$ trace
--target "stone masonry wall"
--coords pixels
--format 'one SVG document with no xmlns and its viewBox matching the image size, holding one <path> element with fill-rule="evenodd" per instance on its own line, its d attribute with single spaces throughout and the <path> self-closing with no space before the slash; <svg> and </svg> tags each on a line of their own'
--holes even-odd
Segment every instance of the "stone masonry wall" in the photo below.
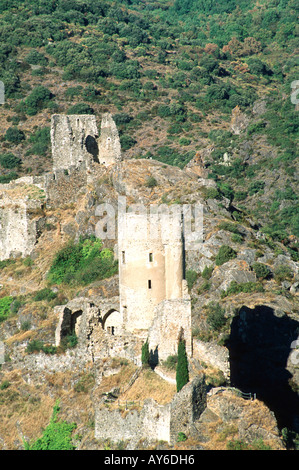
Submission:
<svg viewBox="0 0 299 470">
<path fill-rule="evenodd" d="M 160 303 L 156 308 L 156 313 L 152 325 L 149 330 L 148 336 L 149 342 L 149 350 L 154 352 L 155 350 L 159 360 L 166 360 L 168 356 L 177 354 L 178 341 L 181 333 L 183 332 L 183 337 L 186 344 L 186 352 L 190 358 L 192 354 L 191 315 L 191 302 L 189 298 L 185 299 L 167 300 Z"/>
<path fill-rule="evenodd" d="M 110 410 L 98 404 L 95 404 L 95 438 L 101 440 L 109 439 L 115 442 L 122 441 L 130 441 L 132 448 L 136 448 L 139 441 L 145 439 L 149 442 L 162 440 L 172 444 L 176 442 L 179 432 L 184 432 L 187 436 L 196 435 L 196 429 L 195 424 L 206 407 L 206 388 L 204 377 L 198 377 L 192 382 L 188 384 L 178 393 L 175 396 L 171 403 L 165 405 L 161 405 L 151 399 L 145 400 L 144 404 L 141 410 L 133 409 L 124 412 L 119 409 Z"/>
<path fill-rule="evenodd" d="M 78 166 L 83 162 L 87 163 L 97 158 L 98 152 L 97 145 L 98 131 L 95 115 L 64 115 L 54 114 L 51 119 L 51 137 L 52 149 L 53 171 L 61 169 L 67 169 L 73 166 Z"/>
<path fill-rule="evenodd" d="M 0 259 L 2 260 L 17 256 L 28 256 L 32 251 L 36 243 L 44 219 L 43 208 L 45 195 L 43 190 L 33 185 L 12 183 L 13 184 L 1 185 L 0 190 Z"/>
</svg>

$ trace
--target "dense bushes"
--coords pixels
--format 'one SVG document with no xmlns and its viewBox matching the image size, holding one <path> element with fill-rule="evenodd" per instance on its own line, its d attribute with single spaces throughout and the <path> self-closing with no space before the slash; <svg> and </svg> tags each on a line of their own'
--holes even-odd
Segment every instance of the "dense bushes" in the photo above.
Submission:
<svg viewBox="0 0 299 470">
<path fill-rule="evenodd" d="M 232 248 L 226 245 L 222 245 L 219 250 L 215 260 L 216 265 L 219 266 L 236 257 L 237 254 L 236 253 Z"/>
<path fill-rule="evenodd" d="M 19 167 L 19 166 L 22 162 L 22 159 L 18 157 L 11 153 L 8 153 L 4 154 L 0 154 L 0 164 L 3 168 L 7 169 L 11 169 Z"/>
<path fill-rule="evenodd" d="M 11 306 L 13 302 L 14 298 L 10 296 L 6 296 L 0 299 L 0 322 L 5 321 L 10 313 L 11 311 Z"/>
<path fill-rule="evenodd" d="M 35 115 L 36 114 L 40 111 L 48 106 L 49 102 L 53 97 L 53 95 L 50 90 L 45 87 L 41 85 L 42 86 L 37 86 L 28 96 L 25 101 L 26 113 L 31 116 Z"/>
<path fill-rule="evenodd" d="M 221 330 L 221 328 L 225 325 L 227 320 L 225 316 L 225 309 L 221 307 L 219 303 L 217 303 L 211 302 L 207 307 L 207 323 L 211 328 L 212 330 L 217 331 Z"/>
<path fill-rule="evenodd" d="M 114 275 L 118 269 L 118 265 L 114 258 L 113 253 L 107 249 L 103 249 L 101 240 L 94 237 L 86 238 L 81 237 L 78 243 L 71 241 L 61 250 L 57 254 L 49 271 L 48 279 L 51 284 L 81 284 L 85 285 L 99 279 L 103 279 Z"/>
<path fill-rule="evenodd" d="M 8 141 L 15 144 L 18 144 L 25 140 L 25 136 L 24 132 L 16 127 L 9 127 L 6 132 L 4 138 Z"/>
</svg>

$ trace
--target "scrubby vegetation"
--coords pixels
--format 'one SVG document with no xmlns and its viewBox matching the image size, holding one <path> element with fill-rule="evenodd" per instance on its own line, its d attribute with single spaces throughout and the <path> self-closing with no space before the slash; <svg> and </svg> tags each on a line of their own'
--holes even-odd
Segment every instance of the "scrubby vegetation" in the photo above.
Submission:
<svg viewBox="0 0 299 470">
<path fill-rule="evenodd" d="M 71 241 L 61 250 L 57 254 L 49 271 L 48 278 L 50 284 L 56 284 L 85 285 L 97 280 L 106 278 L 111 276 L 117 272 L 118 268 L 117 262 L 114 258 L 114 254 L 108 249 L 102 248 L 102 241 L 92 236 L 88 238 L 81 237 L 78 243 Z"/>
<path fill-rule="evenodd" d="M 58 401 L 54 407 L 51 419 L 49 424 L 44 431 L 42 437 L 37 439 L 35 442 L 31 443 L 24 442 L 24 446 L 25 450 L 73 450 L 76 448 L 72 443 L 72 433 L 76 427 L 76 423 L 68 423 L 64 421 L 58 419 L 58 415 L 60 410 L 59 403 Z"/>
<path fill-rule="evenodd" d="M 10 111 L 6 118 L 8 123 L 1 145 L 0 154 L 7 154 L 7 144 L 12 144 L 11 157 L 1 168 L 0 182 L 9 182 L 25 172 L 38 172 L 46 166 L 50 143 L 48 133 L 34 127 L 38 124 L 46 128 L 50 123 L 42 117 L 44 112 L 85 113 L 99 114 L 108 109 L 113 112 L 120 134 L 123 151 L 137 158 L 154 158 L 162 162 L 183 168 L 199 150 L 211 144 L 215 147 L 208 161 L 209 176 L 216 181 L 218 190 L 209 188 L 215 198 L 222 194 L 247 213 L 263 222 L 265 233 L 273 239 L 283 241 L 296 256 L 289 235 L 298 235 L 298 194 L 295 182 L 296 168 L 296 140 L 298 136 L 298 114 L 291 99 L 292 84 L 298 77 L 298 65 L 296 59 L 298 6 L 294 0 L 265 0 L 257 4 L 253 2 L 184 0 L 122 1 L 102 0 L 98 2 L 76 0 L 48 2 L 41 0 L 5 0 L 0 7 L 0 79 L 4 82 L 6 103 L 0 112 Z M 246 130 L 236 136 L 229 127 L 231 112 L 237 106 L 251 119 Z M 280 179 L 269 197 L 266 179 L 273 183 L 273 171 L 278 171 Z M 256 116 L 252 114 L 253 106 L 258 99 L 266 103 Z M 224 153 L 232 157 L 230 165 L 222 165 Z M 21 153 L 23 166 L 19 168 Z M 14 146 L 21 151 L 16 155 Z M 39 156 L 38 161 L 30 156 Z"/>
</svg>

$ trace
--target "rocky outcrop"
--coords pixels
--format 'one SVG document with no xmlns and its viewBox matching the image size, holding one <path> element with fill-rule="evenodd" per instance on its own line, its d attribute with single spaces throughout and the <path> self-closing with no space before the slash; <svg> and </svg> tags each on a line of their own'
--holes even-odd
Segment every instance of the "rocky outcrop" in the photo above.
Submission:
<svg viewBox="0 0 299 470">
<path fill-rule="evenodd" d="M 245 114 L 241 112 L 239 106 L 236 106 L 232 111 L 231 126 L 231 130 L 234 134 L 238 135 L 245 131 L 249 123 L 249 119 L 248 118 Z"/>
<path fill-rule="evenodd" d="M 237 391 L 221 388 L 214 388 L 207 394 L 207 406 L 198 421 L 197 426 L 198 432 L 202 433 L 202 438 L 205 442 L 204 446 L 208 449 L 215 448 L 219 450 L 228 448 L 227 446 L 230 441 L 241 441 L 246 445 L 256 445 L 260 442 L 274 450 L 284 450 L 285 448 L 280 436 L 275 417 L 263 403 L 258 400 L 250 400 L 242 398 Z"/>
</svg>

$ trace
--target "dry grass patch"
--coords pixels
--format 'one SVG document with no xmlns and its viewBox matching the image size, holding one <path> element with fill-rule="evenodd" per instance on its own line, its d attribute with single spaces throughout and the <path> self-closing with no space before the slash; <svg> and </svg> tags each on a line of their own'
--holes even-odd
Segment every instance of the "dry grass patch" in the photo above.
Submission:
<svg viewBox="0 0 299 470">
<path fill-rule="evenodd" d="M 136 401 L 143 401 L 150 398 L 162 405 L 169 403 L 173 398 L 176 392 L 176 386 L 167 382 L 160 377 L 154 372 L 150 369 L 144 369 L 140 375 L 134 383 L 120 398 L 121 400 Z"/>
</svg>

